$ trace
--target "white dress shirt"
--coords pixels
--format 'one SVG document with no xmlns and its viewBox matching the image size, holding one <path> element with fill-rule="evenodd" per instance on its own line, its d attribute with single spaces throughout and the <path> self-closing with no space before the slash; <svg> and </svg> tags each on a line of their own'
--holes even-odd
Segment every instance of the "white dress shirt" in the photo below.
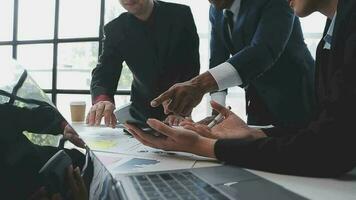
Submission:
<svg viewBox="0 0 356 200">
<path fill-rule="evenodd" d="M 211 94 L 211 99 L 215 101 L 224 106 L 225 106 L 226 98 L 227 93 L 224 91 L 220 91 L 226 89 L 230 87 L 237 86 L 242 84 L 242 81 L 240 76 L 236 69 L 230 63 L 226 62 L 223 63 L 213 68 L 208 70 L 209 72 L 213 77 L 217 83 L 219 91 Z M 233 13 L 233 17 L 234 23 L 236 23 L 239 11 L 240 11 L 241 0 L 235 0 L 229 10 Z"/>
</svg>

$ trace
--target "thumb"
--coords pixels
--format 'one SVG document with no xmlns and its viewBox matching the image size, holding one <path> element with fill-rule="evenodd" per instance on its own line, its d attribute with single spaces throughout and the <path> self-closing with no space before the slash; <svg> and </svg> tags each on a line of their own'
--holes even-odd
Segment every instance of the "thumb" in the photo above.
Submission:
<svg viewBox="0 0 356 200">
<path fill-rule="evenodd" d="M 152 107 L 157 107 L 163 103 L 164 102 L 170 99 L 172 98 L 170 97 L 174 94 L 174 90 L 169 89 L 168 91 L 167 89 L 167 91 L 163 93 L 159 96 L 153 100 L 152 100 L 150 104 L 151 104 Z"/>
<path fill-rule="evenodd" d="M 221 105 L 214 101 L 211 101 L 210 103 L 213 109 L 219 113 L 221 113 L 224 117 L 228 117 L 230 115 L 231 111 L 227 108 Z"/>
</svg>

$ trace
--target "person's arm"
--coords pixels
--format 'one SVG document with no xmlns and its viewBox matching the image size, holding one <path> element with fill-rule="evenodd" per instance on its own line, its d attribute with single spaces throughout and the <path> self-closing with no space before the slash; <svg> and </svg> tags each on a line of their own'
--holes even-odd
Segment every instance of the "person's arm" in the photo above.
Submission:
<svg viewBox="0 0 356 200">
<path fill-rule="evenodd" d="M 11 131 L 11 133 L 7 133 L 5 134 L 18 133 L 22 133 L 23 131 L 27 131 L 42 134 L 62 134 L 66 123 L 65 119 L 53 107 L 49 106 L 38 106 L 40 107 L 30 109 L 26 108 L 21 108 L 13 105 L 5 104 L 0 104 L 0 119 L 3 123 L 2 129 Z"/>
<path fill-rule="evenodd" d="M 262 10 L 261 16 L 255 32 L 251 41 L 250 44 L 238 52 L 226 61 L 236 68 L 242 80 L 242 84 L 241 87 L 246 87 L 249 83 L 268 70 L 279 58 L 283 52 L 290 37 L 293 27 L 295 16 L 293 11 L 289 6 L 287 1 L 283 0 L 279 0 L 275 1 L 270 1 Z M 224 89 L 223 87 L 218 89 Z"/>
<path fill-rule="evenodd" d="M 307 176 L 333 177 L 344 173 L 356 166 L 356 160 L 351 152 L 356 152 L 356 137 L 352 121 L 346 117 L 341 117 L 339 115 L 352 116 L 351 113 L 340 108 L 337 112 L 338 117 L 330 113 L 332 109 L 323 111 L 320 115 L 318 120 L 310 124 L 307 129 L 299 130 L 297 134 L 284 132 L 288 136 L 280 137 L 269 137 L 260 139 L 253 141 L 246 141 L 235 139 L 226 139 L 218 140 L 215 145 L 215 154 L 218 159 L 227 163 L 243 167 L 279 173 Z M 275 130 L 264 130 L 267 135 L 273 135 L 275 131 L 279 132 L 282 130 Z M 354 106 L 351 110 L 354 114 L 356 110 Z"/>
<path fill-rule="evenodd" d="M 122 41 L 123 34 L 116 30 L 119 28 L 115 28 L 115 21 L 114 21 L 105 26 L 105 38 L 103 42 L 103 51 L 96 68 L 93 69 L 92 73 L 91 90 L 93 106 L 91 108 L 86 118 L 86 123 L 90 125 L 99 125 L 104 116 L 105 125 L 113 128 L 116 126 L 117 120 L 113 112 L 115 108 L 114 95 L 117 88 L 119 79 L 121 74 L 122 68 L 123 59 L 121 50 L 118 47 L 118 42 Z"/>
<path fill-rule="evenodd" d="M 221 27 L 217 27 L 216 22 L 216 9 L 212 6 L 210 6 L 209 14 L 209 18 L 211 25 L 210 51 L 209 68 L 210 69 L 222 64 L 223 63 L 228 59 L 230 55 L 229 51 L 224 44 L 224 42 L 219 35 L 217 29 Z M 226 100 L 227 90 L 223 91 L 218 91 L 212 92 L 210 93 L 211 97 L 211 99 L 217 102 L 222 105 L 225 105 Z M 223 82 L 223 79 L 225 79 L 224 73 L 222 73 L 219 70 L 214 73 L 214 71 L 212 74 L 214 78 L 217 82 L 219 87 L 219 83 Z M 227 70 L 230 75 L 232 71 Z M 236 73 L 236 70 L 234 69 L 235 70 L 232 74 Z"/>
<path fill-rule="evenodd" d="M 120 51 L 116 45 L 117 45 L 118 40 L 116 40 L 118 36 L 115 37 L 116 32 L 113 26 L 115 24 L 109 24 L 104 28 L 105 36 L 103 43 L 103 51 L 99 59 L 97 66 L 93 69 L 92 73 L 91 88 L 92 100 L 93 104 L 94 104 L 100 101 L 109 101 L 114 103 L 114 94 L 117 88 L 119 79 L 121 74 L 122 68 L 123 59 Z"/>
</svg>

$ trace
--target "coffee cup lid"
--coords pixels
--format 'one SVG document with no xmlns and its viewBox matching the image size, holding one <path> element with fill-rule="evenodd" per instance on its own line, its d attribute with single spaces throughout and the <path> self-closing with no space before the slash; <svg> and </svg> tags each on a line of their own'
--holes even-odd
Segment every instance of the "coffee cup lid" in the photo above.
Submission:
<svg viewBox="0 0 356 200">
<path fill-rule="evenodd" d="M 84 101 L 74 101 L 69 104 L 71 105 L 86 105 L 86 102 Z"/>
</svg>

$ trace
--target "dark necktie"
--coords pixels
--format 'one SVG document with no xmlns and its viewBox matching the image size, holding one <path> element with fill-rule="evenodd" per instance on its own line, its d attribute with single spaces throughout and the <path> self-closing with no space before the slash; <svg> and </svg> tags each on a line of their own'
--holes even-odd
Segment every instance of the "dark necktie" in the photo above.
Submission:
<svg viewBox="0 0 356 200">
<path fill-rule="evenodd" d="M 233 13 L 229 10 L 224 10 L 223 12 L 224 16 L 223 25 L 224 38 L 228 48 L 231 54 L 233 54 L 234 50 L 232 42 L 232 37 L 234 21 L 233 20 Z"/>
</svg>

